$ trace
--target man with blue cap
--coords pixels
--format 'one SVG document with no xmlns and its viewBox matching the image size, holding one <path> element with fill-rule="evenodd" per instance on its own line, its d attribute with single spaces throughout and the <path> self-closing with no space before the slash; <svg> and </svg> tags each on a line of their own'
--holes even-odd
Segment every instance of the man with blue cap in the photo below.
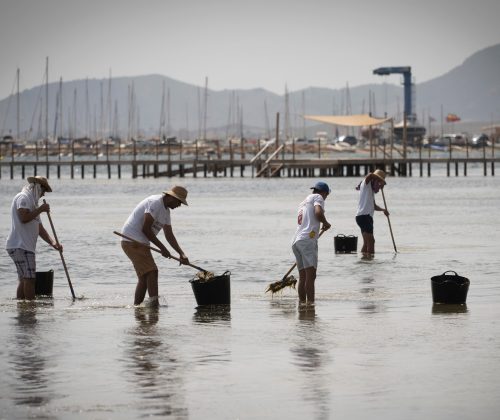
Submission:
<svg viewBox="0 0 500 420">
<path fill-rule="evenodd" d="M 330 193 L 330 188 L 325 182 L 319 181 L 310 189 L 314 190 L 300 203 L 298 210 L 297 225 L 296 232 L 292 242 L 292 250 L 295 256 L 297 267 L 299 271 L 298 293 L 299 297 L 299 304 L 314 305 L 315 295 L 315 283 L 318 260 L 318 245 L 317 241 L 319 236 L 320 230 L 325 231 L 331 227 L 325 216 L 325 200 Z"/>
</svg>

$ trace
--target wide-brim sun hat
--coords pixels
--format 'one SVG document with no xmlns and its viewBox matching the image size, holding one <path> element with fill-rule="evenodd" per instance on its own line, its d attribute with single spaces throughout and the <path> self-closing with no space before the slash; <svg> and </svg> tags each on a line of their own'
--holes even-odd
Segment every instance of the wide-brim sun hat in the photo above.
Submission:
<svg viewBox="0 0 500 420">
<path fill-rule="evenodd" d="M 310 188 L 321 192 L 323 192 L 330 193 L 331 191 L 329 187 L 325 182 L 319 181 L 312 187 Z"/>
<path fill-rule="evenodd" d="M 187 201 L 186 200 L 188 192 L 184 187 L 180 186 L 173 186 L 171 190 L 165 191 L 163 191 L 163 193 L 174 197 L 178 199 L 182 203 L 186 205 L 188 205 Z"/>
<path fill-rule="evenodd" d="M 374 171 L 373 174 L 374 175 L 381 180 L 384 184 L 384 185 L 386 184 L 385 177 L 386 179 L 386 174 L 383 170 L 379 169 L 378 169 Z"/>
<path fill-rule="evenodd" d="M 47 192 L 52 192 L 52 189 L 49 184 L 46 178 L 42 176 L 31 176 L 33 177 L 28 177 L 27 180 L 28 183 L 37 183 L 41 185 L 45 190 Z"/>
</svg>

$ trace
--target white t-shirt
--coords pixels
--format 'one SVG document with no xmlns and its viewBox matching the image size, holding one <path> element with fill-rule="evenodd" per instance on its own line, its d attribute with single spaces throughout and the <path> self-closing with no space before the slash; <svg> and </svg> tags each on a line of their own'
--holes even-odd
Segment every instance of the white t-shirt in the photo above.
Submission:
<svg viewBox="0 0 500 420">
<path fill-rule="evenodd" d="M 153 217 L 154 221 L 152 227 L 153 232 L 156 236 L 164 225 L 171 225 L 170 210 L 163 205 L 163 194 L 149 196 L 139 203 L 130 215 L 122 228 L 122 233 L 142 243 L 149 244 L 149 241 L 142 231 L 144 223 L 144 216 L 147 212 Z"/>
<path fill-rule="evenodd" d="M 39 235 L 40 216 L 39 216 L 27 223 L 22 223 L 17 210 L 23 208 L 33 211 L 37 208 L 33 197 L 29 193 L 21 192 L 14 197 L 11 207 L 11 219 L 12 221 L 11 230 L 6 242 L 6 249 L 14 249 L 18 248 L 26 250 L 26 251 L 35 252 L 37 240 Z"/>
<path fill-rule="evenodd" d="M 363 215 L 368 215 L 373 216 L 375 210 L 374 205 L 375 207 L 374 193 L 372 188 L 371 181 L 367 184 L 365 180 L 362 180 L 360 187 L 360 195 L 358 207 L 357 211 L 356 216 Z"/>
<path fill-rule="evenodd" d="M 320 206 L 324 209 L 325 205 L 323 197 L 319 194 L 310 194 L 305 199 L 298 207 L 297 228 L 294 238 L 293 237 L 292 245 L 299 240 L 308 239 L 317 240 L 320 228 L 320 223 L 315 214 L 315 206 Z"/>
</svg>

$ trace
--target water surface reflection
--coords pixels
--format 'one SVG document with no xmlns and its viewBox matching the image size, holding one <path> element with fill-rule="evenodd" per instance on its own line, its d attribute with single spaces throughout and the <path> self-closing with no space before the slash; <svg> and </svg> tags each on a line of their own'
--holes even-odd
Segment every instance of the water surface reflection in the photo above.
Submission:
<svg viewBox="0 0 500 420">
<path fill-rule="evenodd" d="M 212 305 L 208 306 L 198 306 L 195 313 L 193 317 L 193 321 L 197 323 L 214 323 L 224 325 L 230 325 L 231 317 L 231 309 L 230 305 Z"/>
<path fill-rule="evenodd" d="M 136 326 L 128 331 L 126 340 L 125 359 L 126 374 L 129 381 L 133 386 L 133 394 L 139 398 L 138 407 L 142 416 L 172 416 L 176 418 L 184 418 L 189 416 L 184 399 L 184 392 L 182 388 L 182 364 L 178 359 L 171 345 L 165 341 L 169 338 L 169 334 L 161 329 L 158 323 L 160 313 L 158 308 L 146 307 L 136 307 L 134 311 L 136 322 Z"/>
<path fill-rule="evenodd" d="M 331 399 L 329 385 L 328 367 L 330 360 L 327 344 L 322 334 L 327 333 L 321 328 L 321 323 L 316 316 L 316 312 L 314 307 L 309 307 L 305 309 L 299 308 L 298 315 L 298 321 L 295 330 L 295 335 L 290 350 L 293 357 L 292 364 L 298 367 L 300 373 L 303 378 L 301 390 L 301 395 L 304 402 L 312 403 L 315 419 L 326 419 L 330 418 L 330 412 L 329 403 Z"/>
<path fill-rule="evenodd" d="M 38 306 L 43 304 L 36 302 L 26 302 L 22 301 L 17 303 L 17 315 L 15 316 L 16 324 L 13 336 L 11 342 L 13 346 L 9 353 L 11 358 L 10 362 L 15 380 L 13 387 L 14 391 L 13 399 L 16 405 L 35 407 L 39 407 L 48 404 L 51 399 L 51 395 L 49 391 L 49 374 L 47 371 L 47 360 L 45 356 L 47 352 L 46 345 L 39 331 L 39 321 L 37 317 Z M 50 303 L 43 303 L 44 306 Z"/>
</svg>

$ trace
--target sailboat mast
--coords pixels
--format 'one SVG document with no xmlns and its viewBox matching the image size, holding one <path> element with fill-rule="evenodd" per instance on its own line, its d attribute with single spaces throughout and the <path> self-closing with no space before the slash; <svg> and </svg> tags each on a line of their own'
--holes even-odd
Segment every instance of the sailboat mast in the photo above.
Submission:
<svg viewBox="0 0 500 420">
<path fill-rule="evenodd" d="M 48 140 L 48 136 L 49 130 L 48 126 L 49 102 L 48 84 L 49 78 L 49 59 L 47 55 L 46 60 L 46 93 L 45 98 L 46 102 L 45 117 L 45 136 L 46 140 Z"/>
<path fill-rule="evenodd" d="M 207 114 L 208 96 L 208 77 L 205 77 L 205 86 L 204 95 L 203 122 L 203 140 L 206 141 L 207 118 Z"/>
<path fill-rule="evenodd" d="M 20 137 L 20 70 L 18 67 L 17 72 L 17 138 L 19 141 Z"/>
<path fill-rule="evenodd" d="M 162 135 L 163 129 L 164 131 L 165 119 L 165 82 L 163 79 L 162 84 L 162 96 L 160 112 L 160 117 L 159 134 L 158 136 L 161 142 Z"/>
</svg>

